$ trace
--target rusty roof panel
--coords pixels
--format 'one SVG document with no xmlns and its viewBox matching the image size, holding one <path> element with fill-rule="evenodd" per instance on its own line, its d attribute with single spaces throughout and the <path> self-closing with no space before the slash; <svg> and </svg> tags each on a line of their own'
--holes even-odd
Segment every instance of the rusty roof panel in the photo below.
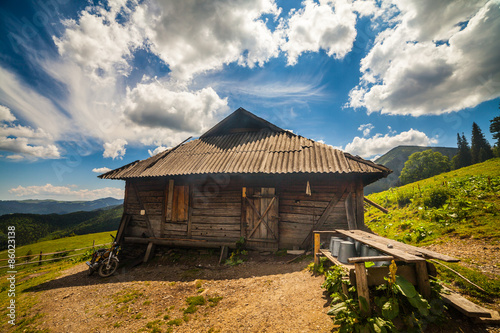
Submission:
<svg viewBox="0 0 500 333">
<path fill-rule="evenodd" d="M 242 174 L 325 173 L 378 173 L 384 176 L 391 172 L 388 168 L 343 152 L 328 145 L 299 136 L 287 131 L 274 132 L 270 131 L 260 131 L 203 137 L 189 142 L 141 161 L 137 161 L 99 176 L 105 179 L 125 179 L 129 178 L 223 173 Z"/>
</svg>

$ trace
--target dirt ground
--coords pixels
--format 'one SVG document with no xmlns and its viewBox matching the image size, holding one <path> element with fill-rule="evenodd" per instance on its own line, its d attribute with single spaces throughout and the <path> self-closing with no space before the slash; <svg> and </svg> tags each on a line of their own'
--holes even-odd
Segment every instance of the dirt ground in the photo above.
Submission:
<svg viewBox="0 0 500 333">
<path fill-rule="evenodd" d="M 197 255 L 182 253 L 179 259 L 179 252 L 173 252 L 161 258 L 157 257 L 153 262 L 130 269 L 119 269 L 119 273 L 105 280 L 97 276 L 87 276 L 86 265 L 82 264 L 65 271 L 59 278 L 41 286 L 41 290 L 34 292 L 34 296 L 38 296 L 38 304 L 32 309 L 45 314 L 36 328 L 42 329 L 46 328 L 53 332 L 133 332 L 142 331 L 151 332 L 156 327 L 158 332 L 330 332 L 333 326 L 332 321 L 328 315 L 328 300 L 320 287 L 324 279 L 304 270 L 309 261 L 287 264 L 293 256 L 259 255 L 254 253 L 249 260 L 238 266 L 217 265 L 218 255 Z M 187 297 L 200 295 L 213 302 L 197 306 L 197 311 L 191 314 L 184 314 Z"/>
<path fill-rule="evenodd" d="M 293 263 L 286 263 L 297 256 L 250 252 L 244 263 L 236 266 L 218 265 L 218 254 L 207 251 L 164 250 L 149 263 L 132 268 L 126 266 L 119 268 L 118 273 L 106 280 L 96 275 L 87 277 L 87 265 L 81 264 L 67 270 L 58 278 L 42 285 L 31 293 L 38 303 L 31 309 L 44 315 L 37 322 L 37 329 L 47 329 L 51 332 L 330 332 L 334 327 L 331 319 L 327 314 L 329 307 L 329 299 L 323 292 L 321 285 L 324 280 L 323 276 L 315 276 L 304 269 L 312 258 Z M 498 275 L 498 256 L 494 255 L 496 250 L 494 246 L 472 242 L 454 244 L 446 243 L 432 248 L 441 252 L 465 259 L 465 264 L 481 266 L 488 262 L 484 270 L 493 275 Z M 449 324 L 435 332 L 500 332 L 499 326 L 489 327 L 475 324 L 458 313 L 451 311 Z M 187 298 L 194 296 L 202 296 L 206 303 L 188 308 Z M 477 253 L 461 253 L 467 249 L 477 249 Z"/>
</svg>

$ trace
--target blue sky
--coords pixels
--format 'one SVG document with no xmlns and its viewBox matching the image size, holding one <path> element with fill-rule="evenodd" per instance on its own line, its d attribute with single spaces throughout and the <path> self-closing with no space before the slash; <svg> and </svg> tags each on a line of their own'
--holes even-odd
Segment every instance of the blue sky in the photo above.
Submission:
<svg viewBox="0 0 500 333">
<path fill-rule="evenodd" d="M 464 132 L 469 139 L 473 120 L 477 122 L 490 142 L 489 120 L 498 115 L 500 97 L 500 1 L 409 1 L 381 0 L 282 1 L 278 0 L 148 1 L 125 0 L 76 2 L 65 0 L 44 1 L 2 1 L 0 10 L 0 199 L 52 198 L 62 200 L 90 200 L 105 196 L 123 197 L 123 182 L 97 179 L 98 174 L 172 147 L 190 136 L 197 137 L 237 108 L 242 107 L 284 128 L 371 160 L 399 145 L 456 146 L 456 134 Z"/>
</svg>

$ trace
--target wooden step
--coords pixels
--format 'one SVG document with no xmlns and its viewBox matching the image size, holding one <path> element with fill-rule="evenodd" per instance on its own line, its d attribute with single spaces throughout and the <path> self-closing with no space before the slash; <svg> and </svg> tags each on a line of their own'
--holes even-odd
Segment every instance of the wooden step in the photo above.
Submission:
<svg viewBox="0 0 500 333">
<path fill-rule="evenodd" d="M 469 317 L 475 318 L 480 317 L 491 318 L 492 316 L 491 310 L 482 307 L 468 300 L 459 294 L 447 288 L 443 288 L 451 294 L 447 294 L 441 293 L 444 302 L 452 306 L 465 315 Z"/>
<path fill-rule="evenodd" d="M 500 324 L 500 316 L 498 312 L 493 310 L 489 310 L 491 315 L 491 318 L 486 318 L 478 317 L 474 318 L 474 322 L 482 324 L 491 325 L 495 325 Z"/>
</svg>

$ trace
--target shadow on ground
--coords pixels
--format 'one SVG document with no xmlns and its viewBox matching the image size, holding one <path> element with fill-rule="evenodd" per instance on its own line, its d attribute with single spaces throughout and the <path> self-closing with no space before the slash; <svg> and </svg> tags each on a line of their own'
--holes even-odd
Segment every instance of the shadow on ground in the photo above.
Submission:
<svg viewBox="0 0 500 333">
<path fill-rule="evenodd" d="M 134 259 L 122 260 L 116 273 L 108 278 L 101 278 L 96 272 L 93 276 L 88 276 L 87 264 L 82 263 L 65 271 L 61 277 L 27 289 L 28 293 L 60 288 L 140 281 L 178 281 L 187 282 L 199 279 L 208 280 L 221 280 L 242 279 L 255 277 L 290 273 L 302 270 L 313 260 L 310 256 L 299 258 L 293 255 L 261 254 L 257 252 L 251 252 L 245 256 L 239 256 L 245 260 L 242 264 L 236 265 L 218 264 L 219 255 L 214 253 L 200 254 L 196 251 L 180 250 L 170 250 L 160 256 L 157 256 L 149 262 L 133 267 Z M 294 258 L 299 259 L 290 263 Z"/>
</svg>

